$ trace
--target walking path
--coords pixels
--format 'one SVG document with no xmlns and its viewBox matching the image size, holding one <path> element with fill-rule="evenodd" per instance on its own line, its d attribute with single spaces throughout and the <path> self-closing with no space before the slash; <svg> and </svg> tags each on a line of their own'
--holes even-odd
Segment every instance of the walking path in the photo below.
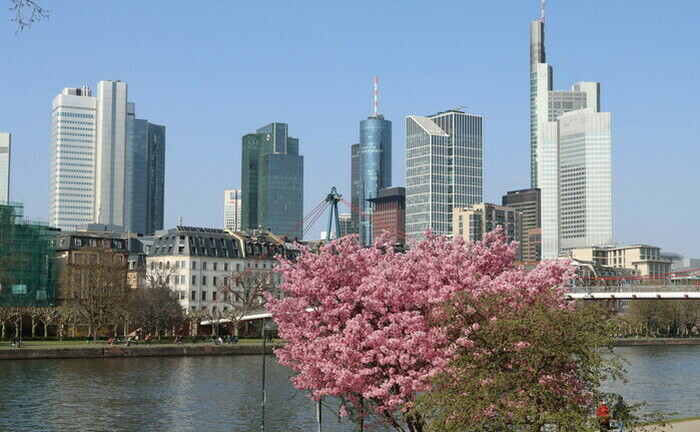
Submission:
<svg viewBox="0 0 700 432">
<path fill-rule="evenodd" d="M 695 419 L 693 420 L 681 421 L 668 424 L 663 430 L 670 432 L 696 432 L 700 431 L 700 419 Z"/>
</svg>

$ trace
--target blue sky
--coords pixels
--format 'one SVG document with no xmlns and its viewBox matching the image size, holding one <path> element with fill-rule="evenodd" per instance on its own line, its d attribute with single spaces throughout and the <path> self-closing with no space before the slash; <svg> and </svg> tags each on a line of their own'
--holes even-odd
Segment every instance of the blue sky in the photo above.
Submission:
<svg viewBox="0 0 700 432">
<path fill-rule="evenodd" d="M 468 112 L 484 116 L 484 200 L 497 203 L 505 191 L 529 186 L 528 22 L 539 15 L 538 0 L 462 1 L 147 1 L 41 0 L 40 4 L 52 10 L 51 17 L 16 36 L 9 10 L 0 7 L 0 92 L 0 131 L 13 132 L 12 199 L 25 202 L 27 217 L 47 219 L 51 133 L 51 100 L 65 87 L 92 86 L 102 79 L 125 80 L 138 117 L 167 126 L 166 197 L 165 227 L 173 227 L 181 215 L 187 225 L 218 227 L 222 224 L 223 189 L 240 187 L 240 136 L 273 121 L 288 122 L 291 135 L 299 138 L 301 152 L 305 157 L 305 210 L 313 209 L 334 185 L 349 198 L 350 145 L 358 140 L 359 121 L 372 113 L 372 76 L 380 76 L 380 112 L 393 122 L 393 182 L 404 185 L 404 117 L 411 114 L 426 115 L 465 104 Z M 700 62 L 699 1 L 549 0 L 547 7 L 547 60 L 554 67 L 555 87 L 563 90 L 579 80 L 601 81 L 601 109 L 612 112 L 613 134 L 614 232 L 616 242 L 652 244 L 700 258 Z M 312 235 L 324 229 L 319 222 Z"/>
</svg>

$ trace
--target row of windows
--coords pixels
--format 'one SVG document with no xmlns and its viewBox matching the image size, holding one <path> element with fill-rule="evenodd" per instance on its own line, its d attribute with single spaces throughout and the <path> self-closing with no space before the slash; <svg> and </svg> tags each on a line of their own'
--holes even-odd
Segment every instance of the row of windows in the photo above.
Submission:
<svg viewBox="0 0 700 432">
<path fill-rule="evenodd" d="M 83 118 L 94 118 L 94 114 L 80 113 L 70 112 L 60 111 L 55 113 L 56 116 L 61 117 Z M 88 109 L 90 108 L 74 107 L 67 107 L 65 108 L 84 109 Z"/>
</svg>

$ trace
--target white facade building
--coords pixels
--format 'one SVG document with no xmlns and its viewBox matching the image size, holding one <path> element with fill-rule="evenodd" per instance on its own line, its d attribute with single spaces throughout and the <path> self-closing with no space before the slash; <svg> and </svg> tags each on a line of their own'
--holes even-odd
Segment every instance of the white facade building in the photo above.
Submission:
<svg viewBox="0 0 700 432">
<path fill-rule="evenodd" d="M 50 194 L 49 225 L 66 230 L 75 230 L 78 225 L 88 224 L 96 222 L 95 203 L 95 151 L 97 98 L 92 97 L 90 87 L 84 86 L 80 88 L 66 88 L 53 100 L 52 115 L 52 144 Z"/>
<path fill-rule="evenodd" d="M 482 163 L 482 117 L 453 110 L 427 117 L 411 115 L 406 117 L 406 235 L 416 238 L 421 238 L 427 228 L 440 235 L 452 235 L 452 207 L 463 207 L 483 201 Z"/>
<path fill-rule="evenodd" d="M 9 202 L 10 175 L 11 142 L 11 133 L 0 133 L 0 204 Z"/>
<path fill-rule="evenodd" d="M 227 229 L 235 231 L 241 231 L 241 212 L 242 196 L 240 188 L 235 190 L 225 190 L 224 195 L 224 229 Z"/>
<path fill-rule="evenodd" d="M 236 303 L 237 295 L 244 296 L 244 290 L 252 284 L 263 283 L 265 287 L 264 291 L 276 294 L 276 288 L 280 281 L 279 275 L 272 270 L 277 264 L 276 256 L 290 250 L 289 245 L 269 232 L 249 234 L 219 229 L 177 226 L 177 228 L 158 233 L 146 257 L 147 272 L 153 272 L 157 275 L 164 274 L 169 277 L 169 286 L 175 291 L 181 305 L 186 312 L 205 310 L 210 313 L 224 313 Z M 261 291 L 254 305 L 261 306 L 264 301 Z M 234 283 L 237 277 L 243 274 L 238 283 Z"/>
<path fill-rule="evenodd" d="M 541 189 L 542 233 L 542 259 L 554 259 L 574 247 L 600 245 L 612 243 L 612 199 L 611 126 L 610 113 L 600 113 L 600 84 L 595 82 L 580 82 L 574 85 L 570 91 L 553 90 L 553 69 L 546 62 L 544 40 L 544 19 L 530 22 L 530 54 L 531 58 L 530 77 L 531 103 L 531 187 Z"/>
</svg>

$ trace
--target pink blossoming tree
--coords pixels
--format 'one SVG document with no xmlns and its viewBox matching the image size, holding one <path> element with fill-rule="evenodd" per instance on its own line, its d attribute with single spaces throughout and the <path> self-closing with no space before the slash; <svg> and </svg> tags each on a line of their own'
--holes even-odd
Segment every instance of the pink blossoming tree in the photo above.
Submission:
<svg viewBox="0 0 700 432">
<path fill-rule="evenodd" d="M 362 429 L 364 419 L 370 414 L 376 415 L 398 431 L 423 431 L 431 417 L 450 418 L 450 412 L 437 412 L 429 402 L 423 410 L 416 409 L 416 396 L 432 389 L 433 382 L 455 368 L 455 356 L 469 352 L 488 358 L 491 346 L 482 346 L 480 329 L 515 311 L 525 311 L 535 307 L 556 310 L 566 310 L 560 290 L 572 273 L 566 262 L 543 263 L 530 273 L 514 267 L 516 244 L 507 245 L 503 233 L 499 230 L 485 236 L 484 241 L 470 244 L 458 239 L 450 243 L 443 238 L 428 233 L 425 239 L 414 243 L 407 253 L 396 253 L 390 248 L 383 248 L 382 238 L 371 248 L 362 248 L 355 237 L 347 237 L 331 242 L 316 253 L 306 250 L 293 262 L 282 259 L 278 269 L 285 281 L 281 287 L 286 296 L 280 300 L 269 296 L 267 305 L 286 344 L 276 351 L 279 362 L 295 370 L 294 385 L 316 399 L 326 396 L 340 397 Z M 543 379 L 552 381 L 549 388 L 565 391 L 577 398 L 582 387 L 576 387 L 575 371 L 566 367 Z M 525 350 L 535 342 L 524 333 L 507 343 L 506 350 Z M 561 378 L 567 379 L 559 384 L 552 382 Z M 488 409 L 480 413 L 489 416 Z"/>
</svg>

